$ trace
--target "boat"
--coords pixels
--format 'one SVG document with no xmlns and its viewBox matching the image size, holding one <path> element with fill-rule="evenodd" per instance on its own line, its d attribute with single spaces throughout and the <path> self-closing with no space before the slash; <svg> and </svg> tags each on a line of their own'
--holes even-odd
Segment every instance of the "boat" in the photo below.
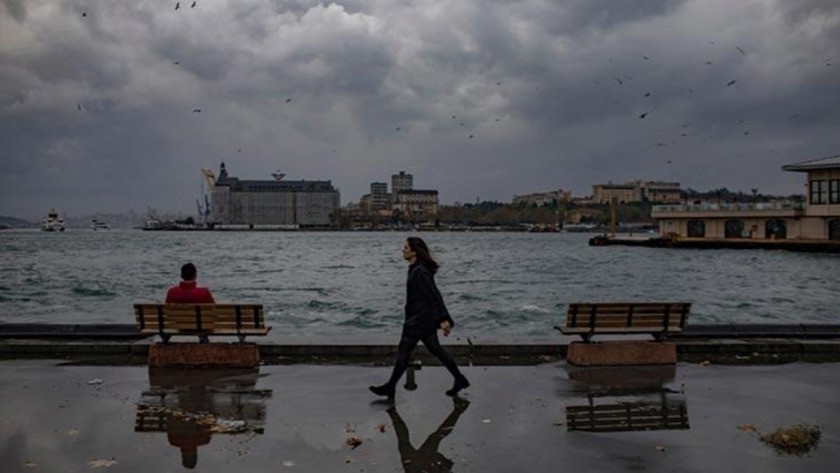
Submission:
<svg viewBox="0 0 840 473">
<path fill-rule="evenodd" d="M 54 232 L 56 231 L 61 232 L 65 231 L 64 219 L 60 218 L 54 208 L 51 208 L 47 216 L 43 221 L 41 227 L 42 231 Z"/>
<path fill-rule="evenodd" d="M 92 221 L 91 227 L 94 231 L 103 230 L 108 230 L 110 229 L 107 223 L 103 221 L 96 218 L 95 217 Z"/>
</svg>

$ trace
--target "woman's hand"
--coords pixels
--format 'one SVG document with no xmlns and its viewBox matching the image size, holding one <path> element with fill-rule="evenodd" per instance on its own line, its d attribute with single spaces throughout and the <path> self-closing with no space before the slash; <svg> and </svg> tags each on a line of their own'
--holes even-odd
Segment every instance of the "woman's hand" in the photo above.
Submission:
<svg viewBox="0 0 840 473">
<path fill-rule="evenodd" d="M 449 336 L 450 333 L 452 328 L 450 323 L 448 321 L 444 321 L 440 323 L 440 328 L 443 332 L 444 337 L 445 336 Z"/>
</svg>

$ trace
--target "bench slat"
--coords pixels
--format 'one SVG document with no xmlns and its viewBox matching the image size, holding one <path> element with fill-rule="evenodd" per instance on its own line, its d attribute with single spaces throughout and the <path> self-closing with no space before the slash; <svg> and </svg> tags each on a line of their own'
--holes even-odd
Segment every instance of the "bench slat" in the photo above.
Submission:
<svg viewBox="0 0 840 473">
<path fill-rule="evenodd" d="M 665 334 L 679 332 L 685 324 L 692 303 L 678 302 L 609 302 L 605 303 L 575 303 L 569 304 L 565 326 L 555 326 L 563 333 L 581 335 L 586 342 L 595 333 L 610 333 L 614 334 L 625 333 L 649 333 L 660 339 L 664 338 Z"/>
<path fill-rule="evenodd" d="M 173 335 L 212 335 L 231 336 L 266 335 L 271 329 L 265 326 L 263 306 L 259 304 L 150 304 L 134 304 L 135 318 L 141 333 L 148 334 L 159 334 L 165 339 Z"/>
</svg>

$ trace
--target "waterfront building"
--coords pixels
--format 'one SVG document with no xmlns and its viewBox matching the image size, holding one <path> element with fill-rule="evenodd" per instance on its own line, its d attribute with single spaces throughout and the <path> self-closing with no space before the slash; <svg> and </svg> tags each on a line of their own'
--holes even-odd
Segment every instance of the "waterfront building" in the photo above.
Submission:
<svg viewBox="0 0 840 473">
<path fill-rule="evenodd" d="M 809 192 L 805 203 L 789 201 L 778 202 L 730 203 L 702 203 L 690 205 L 655 205 L 652 210 L 652 217 L 658 221 L 661 235 L 694 238 L 716 239 L 723 238 L 784 239 L 821 240 L 840 240 L 840 155 L 810 160 L 783 166 L 782 170 L 806 173 Z"/>
<path fill-rule="evenodd" d="M 391 196 L 388 192 L 387 183 L 383 182 L 373 182 L 370 186 L 370 196 L 369 209 L 375 211 L 389 209 L 391 206 Z"/>
<path fill-rule="evenodd" d="M 640 202 L 644 200 L 654 203 L 680 203 L 682 191 L 678 182 L 646 181 L 638 180 L 620 184 L 596 184 L 592 186 L 593 190 L 593 200 L 597 203 L 603 204 L 611 202 L 612 199 L 616 199 L 620 203 L 625 203 Z"/>
<path fill-rule="evenodd" d="M 398 210 L 404 216 L 427 218 L 436 216 L 438 212 L 438 190 L 413 190 L 402 190 L 396 193 L 396 201 L 394 205 L 394 210 Z"/>
<path fill-rule="evenodd" d="M 624 203 L 637 202 L 641 201 L 641 193 L 639 188 L 633 184 L 615 184 L 610 183 L 606 184 L 596 184 L 592 186 L 593 192 L 593 201 L 600 204 L 609 203 L 614 199 L 620 203 Z"/>
<path fill-rule="evenodd" d="M 219 175 L 211 190 L 212 203 L 210 221 L 217 225 L 280 226 L 315 227 L 331 225 L 330 215 L 340 207 L 340 193 L 329 181 L 283 180 L 283 174 L 274 174 L 275 180 L 241 180 L 228 174 L 224 163 L 222 162 Z"/>
<path fill-rule="evenodd" d="M 556 191 L 545 192 L 539 193 L 535 193 L 523 195 L 515 195 L 512 202 L 513 205 L 535 205 L 537 206 L 550 205 L 555 202 L 567 202 L 572 200 L 571 193 L 572 192 L 559 189 Z"/>
<path fill-rule="evenodd" d="M 392 203 L 397 203 L 397 196 L 400 191 L 411 190 L 413 189 L 413 176 L 401 170 L 398 174 L 393 174 L 391 178 L 391 186 L 392 194 L 391 192 Z"/>
</svg>

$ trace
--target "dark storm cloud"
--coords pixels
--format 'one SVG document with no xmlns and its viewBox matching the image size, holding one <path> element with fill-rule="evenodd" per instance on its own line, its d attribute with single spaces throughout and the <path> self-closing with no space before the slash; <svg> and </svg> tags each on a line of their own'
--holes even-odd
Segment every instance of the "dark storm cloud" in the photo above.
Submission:
<svg viewBox="0 0 840 473">
<path fill-rule="evenodd" d="M 146 207 L 190 211 L 199 191 L 199 169 L 225 161 L 236 176 L 262 179 L 279 166 L 292 177 L 330 179 L 342 189 L 342 202 L 358 199 L 372 181 L 382 181 L 401 168 L 415 174 L 416 187 L 440 189 L 443 202 L 474 200 L 476 196 L 509 200 L 512 194 L 563 187 L 585 195 L 593 183 L 637 178 L 678 180 L 688 187 L 758 187 L 767 192 L 799 192 L 802 176 L 780 172 L 781 163 L 838 153 L 840 8 L 834 2 L 726 1 L 564 2 L 420 2 L 350 1 L 340 5 L 312 2 L 199 2 L 196 8 L 157 2 L 3 2 L 0 21 L 0 213 L 34 217 L 53 204 L 68 212 L 142 210 Z"/>
</svg>

